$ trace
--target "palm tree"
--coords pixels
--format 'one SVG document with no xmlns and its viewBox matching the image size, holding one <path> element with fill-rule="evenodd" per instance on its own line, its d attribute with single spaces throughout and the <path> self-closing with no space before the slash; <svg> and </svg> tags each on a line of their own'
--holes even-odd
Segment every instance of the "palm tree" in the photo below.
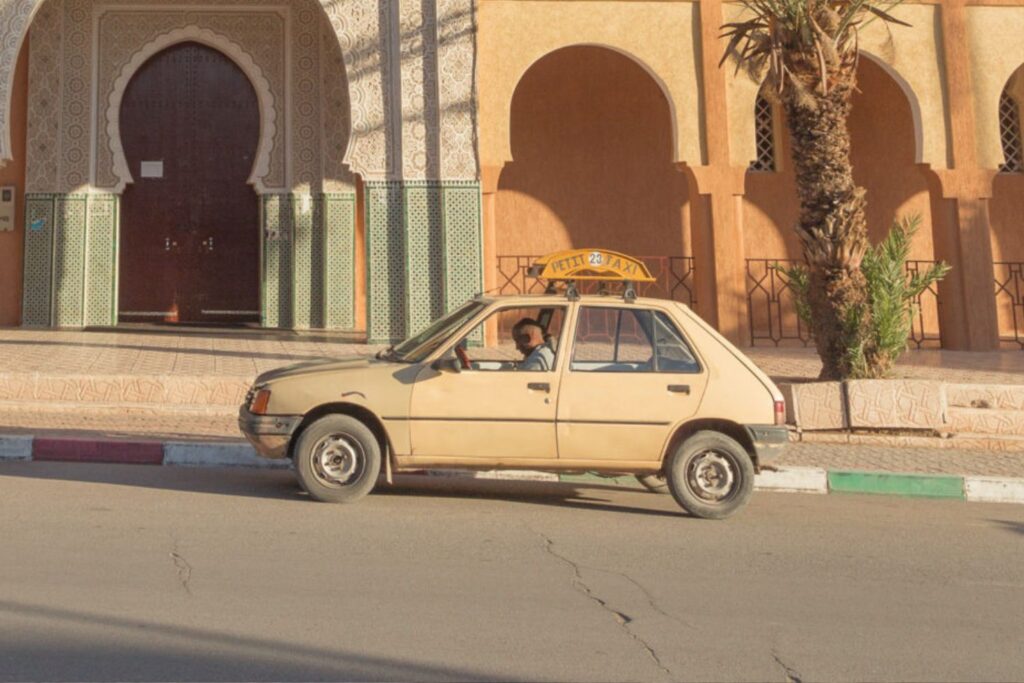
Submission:
<svg viewBox="0 0 1024 683">
<path fill-rule="evenodd" d="M 856 83 L 858 57 L 858 30 L 874 19 L 903 24 L 885 11 L 896 3 L 878 3 L 873 0 L 738 0 L 747 12 L 746 20 L 725 24 L 723 36 L 730 39 L 722 60 L 735 59 L 737 68 L 766 83 L 767 89 L 783 107 L 792 142 L 792 153 L 801 212 L 796 226 L 808 272 L 807 304 L 811 314 L 811 329 L 822 364 L 821 379 L 843 379 L 851 375 L 854 358 L 870 354 L 868 338 L 861 332 L 871 325 L 867 283 L 860 264 L 869 245 L 865 211 L 865 191 L 854 183 L 850 158 L 850 138 L 847 124 Z"/>
</svg>

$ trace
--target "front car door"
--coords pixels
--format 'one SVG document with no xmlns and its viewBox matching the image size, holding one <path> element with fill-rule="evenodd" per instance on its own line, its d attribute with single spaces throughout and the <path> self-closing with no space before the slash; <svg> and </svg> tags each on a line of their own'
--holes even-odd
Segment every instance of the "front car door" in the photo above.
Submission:
<svg viewBox="0 0 1024 683">
<path fill-rule="evenodd" d="M 620 304 L 616 305 L 581 305 L 576 316 L 571 353 L 564 365 L 557 417 L 559 456 L 563 461 L 593 461 L 630 463 L 658 461 L 673 428 L 696 412 L 707 381 L 707 371 L 667 310 Z"/>
<path fill-rule="evenodd" d="M 456 371 L 425 366 L 415 380 L 410 409 L 411 462 L 419 464 L 475 464 L 497 466 L 549 461 L 557 457 L 555 422 L 562 360 L 559 352 L 567 309 L 566 305 L 538 306 L 507 305 L 495 309 L 469 332 L 456 339 L 442 355 L 442 360 L 453 361 L 458 354 L 468 366 Z M 526 370 L 519 367 L 524 357 L 512 341 L 512 327 L 524 319 L 539 322 L 554 359 L 549 370 Z"/>
</svg>

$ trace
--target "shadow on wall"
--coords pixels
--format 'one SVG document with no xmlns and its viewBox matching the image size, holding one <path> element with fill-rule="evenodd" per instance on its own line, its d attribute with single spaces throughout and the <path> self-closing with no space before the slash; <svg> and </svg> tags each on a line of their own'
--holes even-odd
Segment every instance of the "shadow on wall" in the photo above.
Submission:
<svg viewBox="0 0 1024 683">
<path fill-rule="evenodd" d="M 501 175 L 496 202 L 497 254 L 545 254 L 564 248 L 598 246 L 634 254 L 675 256 L 689 253 L 687 179 L 672 163 L 671 109 L 659 86 L 641 66 L 620 53 L 603 47 L 575 46 L 558 50 L 542 58 L 527 71 L 516 89 L 511 108 L 511 141 L 514 160 L 506 165 Z"/>
<path fill-rule="evenodd" d="M 929 260 L 934 258 L 931 228 L 931 202 L 927 177 L 915 160 L 915 130 L 910 104 L 900 87 L 879 65 L 868 58 L 861 60 L 858 70 L 858 90 L 854 95 L 850 122 L 851 152 L 855 182 L 867 190 L 869 235 L 873 242 L 881 241 L 896 217 L 920 214 L 923 225 L 916 238 L 911 258 Z M 746 244 L 748 257 L 800 258 L 800 245 L 793 227 L 799 214 L 791 157 L 790 141 L 780 108 L 776 107 L 777 130 L 776 172 L 748 172 L 746 187 Z"/>
</svg>

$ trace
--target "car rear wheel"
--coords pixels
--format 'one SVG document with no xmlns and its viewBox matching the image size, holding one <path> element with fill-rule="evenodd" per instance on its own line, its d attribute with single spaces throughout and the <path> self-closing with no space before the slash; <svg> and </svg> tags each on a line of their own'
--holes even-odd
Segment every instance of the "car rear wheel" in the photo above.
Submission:
<svg viewBox="0 0 1024 683">
<path fill-rule="evenodd" d="M 296 443 L 293 454 L 298 479 L 304 490 L 313 498 L 322 502 L 343 503 L 354 502 L 371 491 L 376 483 L 381 469 L 381 451 L 378 441 L 370 429 L 356 418 L 346 415 L 328 415 L 313 422 L 301 433 Z"/>
<path fill-rule="evenodd" d="M 664 494 L 669 493 L 669 487 L 666 478 L 661 474 L 646 474 L 642 475 L 636 475 L 636 478 L 640 484 L 652 493 Z"/>
<path fill-rule="evenodd" d="M 723 519 L 730 516 L 746 505 L 752 493 L 754 480 L 754 468 L 752 460 L 746 451 L 737 441 L 722 433 L 710 431 L 700 431 L 686 439 L 670 457 L 666 469 L 668 486 L 674 498 L 686 511 L 695 516 L 710 519 Z"/>
</svg>

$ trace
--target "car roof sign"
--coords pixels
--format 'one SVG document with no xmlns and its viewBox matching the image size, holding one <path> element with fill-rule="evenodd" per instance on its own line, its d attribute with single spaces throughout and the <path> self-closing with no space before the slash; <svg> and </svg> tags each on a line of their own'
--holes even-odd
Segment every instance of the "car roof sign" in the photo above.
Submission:
<svg viewBox="0 0 1024 683">
<path fill-rule="evenodd" d="M 629 282 L 655 282 L 656 280 L 641 260 L 621 253 L 603 249 L 577 249 L 552 253 L 540 258 L 530 267 L 528 274 L 536 278 L 549 281 L 606 281 Z"/>
</svg>

